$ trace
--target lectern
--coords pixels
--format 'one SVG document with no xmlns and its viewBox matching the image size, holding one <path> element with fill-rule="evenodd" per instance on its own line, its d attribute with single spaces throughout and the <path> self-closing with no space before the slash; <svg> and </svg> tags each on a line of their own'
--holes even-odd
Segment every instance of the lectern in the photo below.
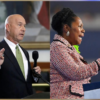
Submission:
<svg viewBox="0 0 100 100">
<path fill-rule="evenodd" d="M 96 83 L 85 84 L 83 85 L 84 93 L 84 99 L 100 99 L 100 82 L 94 82 Z"/>
</svg>

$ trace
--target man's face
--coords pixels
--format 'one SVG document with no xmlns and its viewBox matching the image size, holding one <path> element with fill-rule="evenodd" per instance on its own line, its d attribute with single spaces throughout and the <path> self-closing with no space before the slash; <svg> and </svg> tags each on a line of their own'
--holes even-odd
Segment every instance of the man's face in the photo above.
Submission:
<svg viewBox="0 0 100 100">
<path fill-rule="evenodd" d="M 16 44 L 20 42 L 23 38 L 25 33 L 25 27 L 26 23 L 24 18 L 22 16 L 18 15 L 16 15 L 16 16 L 12 18 L 10 22 L 7 24 L 9 25 L 8 30 L 9 30 L 7 38 L 11 41 Z"/>
</svg>

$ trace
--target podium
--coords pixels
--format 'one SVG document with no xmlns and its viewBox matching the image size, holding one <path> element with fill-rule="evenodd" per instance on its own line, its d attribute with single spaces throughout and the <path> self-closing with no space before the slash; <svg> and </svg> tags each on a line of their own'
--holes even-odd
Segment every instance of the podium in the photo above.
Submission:
<svg viewBox="0 0 100 100">
<path fill-rule="evenodd" d="M 83 84 L 84 94 L 84 99 L 100 99 L 100 82 L 94 82 L 96 83 Z"/>
<path fill-rule="evenodd" d="M 41 93 L 36 93 L 32 95 L 28 96 L 22 99 L 50 99 L 50 92 L 43 92 Z"/>
</svg>

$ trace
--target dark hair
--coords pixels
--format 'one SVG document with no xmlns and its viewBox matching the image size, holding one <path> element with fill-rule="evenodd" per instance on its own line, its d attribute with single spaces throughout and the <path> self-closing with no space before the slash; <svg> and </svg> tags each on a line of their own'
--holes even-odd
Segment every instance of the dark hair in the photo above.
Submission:
<svg viewBox="0 0 100 100">
<path fill-rule="evenodd" d="M 75 19 L 74 17 L 77 17 L 74 13 L 70 8 L 63 8 L 62 10 L 58 12 L 53 16 L 51 25 L 54 30 L 58 32 L 59 35 L 62 35 L 62 29 L 64 24 L 66 24 L 70 27 L 71 27 L 71 23 L 76 20 Z"/>
</svg>

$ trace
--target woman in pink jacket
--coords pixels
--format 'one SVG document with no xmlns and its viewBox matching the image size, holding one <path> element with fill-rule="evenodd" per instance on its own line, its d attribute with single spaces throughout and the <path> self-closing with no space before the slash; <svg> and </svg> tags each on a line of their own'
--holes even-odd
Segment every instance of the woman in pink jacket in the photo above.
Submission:
<svg viewBox="0 0 100 100">
<path fill-rule="evenodd" d="M 54 38 L 53 42 L 51 43 L 50 50 L 50 98 L 55 99 L 73 99 L 84 98 L 83 86 L 81 85 L 89 83 L 91 77 L 97 74 L 99 69 L 100 69 L 100 58 L 95 61 L 91 62 L 93 63 L 87 64 L 87 63 L 83 58 L 76 50 L 73 46 L 73 45 L 77 45 L 81 44 L 82 40 L 82 38 L 84 35 L 85 31 L 83 28 L 83 24 L 81 19 L 77 16 L 68 8 L 63 8 L 63 9 L 54 15 L 52 19 L 52 27 L 58 34 L 55 35 Z"/>
</svg>

